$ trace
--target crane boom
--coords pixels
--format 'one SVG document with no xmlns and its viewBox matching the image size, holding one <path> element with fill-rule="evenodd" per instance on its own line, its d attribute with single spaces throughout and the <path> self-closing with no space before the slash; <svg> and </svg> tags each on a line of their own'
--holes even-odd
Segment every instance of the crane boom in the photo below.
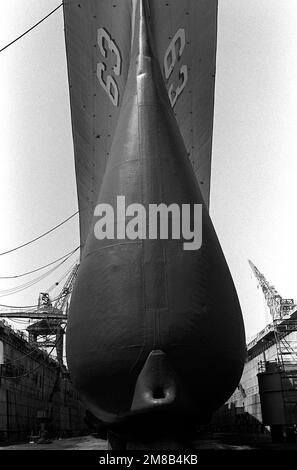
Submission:
<svg viewBox="0 0 297 470">
<path fill-rule="evenodd" d="M 250 266 L 261 288 L 263 293 L 271 315 L 273 320 L 280 319 L 285 315 L 290 312 L 296 306 L 294 300 L 295 299 L 283 299 L 274 286 L 269 284 L 269 283 L 265 277 L 252 262 L 253 261 L 248 260 Z"/>
</svg>

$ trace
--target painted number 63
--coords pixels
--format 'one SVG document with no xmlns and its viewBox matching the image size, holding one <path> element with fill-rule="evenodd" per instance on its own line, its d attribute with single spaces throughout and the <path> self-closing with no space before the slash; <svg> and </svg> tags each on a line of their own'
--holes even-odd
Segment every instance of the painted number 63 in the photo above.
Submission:
<svg viewBox="0 0 297 470">
<path fill-rule="evenodd" d="M 164 60 L 164 66 L 165 78 L 167 81 L 170 77 L 175 67 L 177 60 L 182 56 L 185 46 L 186 42 L 185 37 L 185 30 L 180 28 L 172 39 L 165 53 Z M 170 101 L 172 108 L 176 103 L 178 98 L 184 89 L 186 85 L 188 78 L 188 70 L 186 65 L 181 65 L 179 72 L 179 79 L 181 79 L 181 82 L 174 91 L 174 85 L 171 83 L 168 89 L 168 93 Z"/>
<path fill-rule="evenodd" d="M 116 63 L 112 68 L 113 72 L 115 76 L 120 76 L 122 63 L 120 52 L 117 46 L 109 34 L 104 28 L 100 28 L 97 32 L 97 40 L 100 51 L 104 58 L 106 58 L 109 52 L 114 54 Z M 97 76 L 100 84 L 107 94 L 114 106 L 118 106 L 119 102 L 119 92 L 117 83 L 114 77 L 110 74 L 107 74 L 104 78 L 104 74 L 107 68 L 105 63 L 101 62 L 97 64 Z"/>
</svg>

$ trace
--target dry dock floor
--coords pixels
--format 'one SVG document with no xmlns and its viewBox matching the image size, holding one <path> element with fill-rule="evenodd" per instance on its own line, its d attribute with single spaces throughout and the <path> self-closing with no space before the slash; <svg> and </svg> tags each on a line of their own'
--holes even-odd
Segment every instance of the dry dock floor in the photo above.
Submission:
<svg viewBox="0 0 297 470">
<path fill-rule="evenodd" d="M 297 443 L 287 444 L 272 444 L 269 437 L 265 436 L 260 437 L 252 436 L 239 436 L 220 434 L 215 434 L 212 436 L 201 439 L 195 441 L 193 447 L 198 450 L 233 450 L 237 451 L 260 450 L 280 450 L 284 451 L 288 450 L 293 451 L 297 451 Z M 83 436 L 77 437 L 55 440 L 50 443 L 46 444 L 29 443 L 0 446 L 0 450 L 98 450 L 96 451 L 107 450 L 107 441 L 91 436 Z"/>
</svg>

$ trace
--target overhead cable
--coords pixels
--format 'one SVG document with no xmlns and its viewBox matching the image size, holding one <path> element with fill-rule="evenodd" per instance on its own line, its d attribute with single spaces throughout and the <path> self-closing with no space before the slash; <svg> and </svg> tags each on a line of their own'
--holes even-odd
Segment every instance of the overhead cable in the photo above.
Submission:
<svg viewBox="0 0 297 470">
<path fill-rule="evenodd" d="M 55 266 L 46 272 L 36 278 L 25 283 L 8 289 L 2 290 L 0 292 L 0 297 L 4 297 L 15 294 L 24 290 L 34 285 L 40 281 L 47 277 L 51 274 L 56 270 L 69 259 L 71 255 L 70 255 L 59 263 L 57 266 Z"/>
<path fill-rule="evenodd" d="M 27 306 L 14 306 L 2 304 L 0 304 L 0 307 L 3 307 L 9 309 L 19 309 L 17 310 L 21 309 L 36 308 L 38 307 L 38 304 Z"/>
<path fill-rule="evenodd" d="M 69 274 L 70 274 L 74 267 L 79 261 L 79 259 L 77 259 L 71 267 L 65 272 L 61 278 L 49 287 L 46 291 L 48 293 L 49 293 L 58 286 L 63 279 Z"/>
<path fill-rule="evenodd" d="M 30 28 L 24 32 L 24 33 L 19 36 L 2 48 L 1 47 L 0 52 L 2 52 L 3 51 L 16 42 L 27 34 L 44 21 L 50 16 L 58 10 L 63 4 L 62 2 L 61 4 L 60 4 L 48 14 Z"/>
<path fill-rule="evenodd" d="M 80 247 L 79 245 L 78 247 L 73 250 L 70 252 L 50 263 L 49 263 L 31 271 L 26 272 L 18 275 L 10 276 L 0 276 L 0 279 L 13 279 L 18 278 L 34 273 L 52 265 L 59 261 L 68 256 L 70 256 L 76 252 Z"/>
<path fill-rule="evenodd" d="M 25 243 L 14 248 L 1 253 L 0 252 L 0 256 L 13 252 L 30 244 L 38 240 L 52 232 L 64 224 L 71 219 L 80 212 L 78 211 L 76 211 L 76 212 L 66 219 L 51 229 L 39 236 Z"/>
</svg>

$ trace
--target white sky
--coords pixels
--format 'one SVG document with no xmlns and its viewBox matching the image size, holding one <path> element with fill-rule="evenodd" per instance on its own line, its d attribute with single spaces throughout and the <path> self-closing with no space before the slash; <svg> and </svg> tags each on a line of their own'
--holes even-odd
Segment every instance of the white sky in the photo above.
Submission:
<svg viewBox="0 0 297 470">
<path fill-rule="evenodd" d="M 291 0 L 219 0 L 219 16 L 211 200 L 211 215 L 236 285 L 243 312 L 247 336 L 251 336 L 265 325 L 265 310 L 263 298 L 246 260 L 251 259 L 283 296 L 297 298 L 297 286 L 295 280 L 295 268 L 297 264 L 296 235 L 297 115 L 297 1 Z M 61 8 L 32 32 L 0 54 L 0 104 L 0 252 L 7 250 L 37 236 L 63 220 L 77 210 L 77 203 L 62 12 Z M 36 268 L 61 256 L 79 244 L 78 221 L 77 217 L 57 231 L 38 242 L 12 254 L 0 257 L 0 276 L 17 274 Z M 0 0 L 0 47 L 4 46 L 31 26 L 59 4 L 59 0 Z M 31 305 L 37 302 L 38 293 L 45 290 L 59 279 L 75 260 L 75 255 L 66 264 L 39 284 L 15 295 L 0 297 L 0 304 L 17 305 Z M 23 283 L 37 276 L 38 274 L 14 280 L 0 280 L 0 291 Z"/>
</svg>

